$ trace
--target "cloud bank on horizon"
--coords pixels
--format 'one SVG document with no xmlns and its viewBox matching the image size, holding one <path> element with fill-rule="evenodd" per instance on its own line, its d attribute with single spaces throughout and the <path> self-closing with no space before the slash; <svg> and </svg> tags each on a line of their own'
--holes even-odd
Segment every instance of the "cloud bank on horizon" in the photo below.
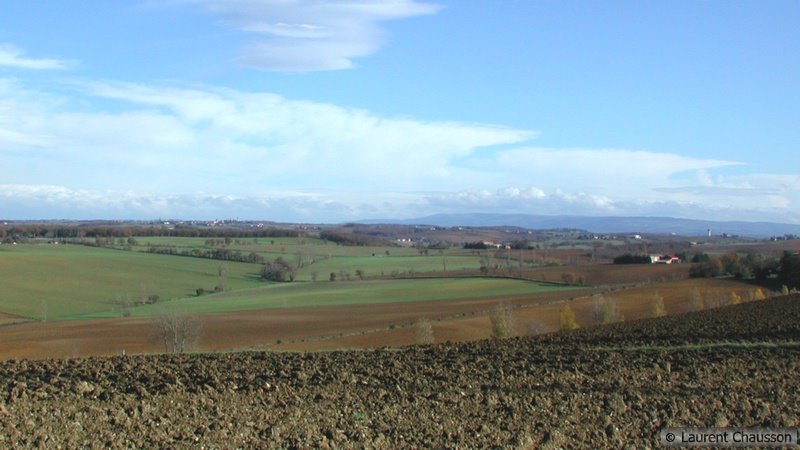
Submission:
<svg viewBox="0 0 800 450">
<path fill-rule="evenodd" d="M 249 89 L 185 80 L 117 80 L 82 71 L 71 54 L 62 59 L 40 57 L 17 42 L 0 44 L 0 219 L 157 218 L 232 218 L 306 222 L 334 222 L 374 218 L 406 218 L 446 212 L 503 212 L 543 214 L 670 216 L 719 220 L 764 220 L 800 223 L 800 175 L 796 166 L 768 172 L 752 161 L 638 148 L 541 145 L 539 130 L 464 120 L 455 115 L 449 120 L 425 120 L 410 116 L 399 117 L 313 99 L 294 99 L 266 89 Z M 380 2 L 253 1 L 190 0 L 173 7 L 197 7 L 220 20 L 220 26 L 243 32 L 246 44 L 238 60 L 244 66 L 276 72 L 307 72 L 282 77 L 313 77 L 313 71 L 357 70 L 352 60 L 377 53 L 388 37 L 383 22 L 448 12 L 439 5 L 403 0 Z"/>
</svg>

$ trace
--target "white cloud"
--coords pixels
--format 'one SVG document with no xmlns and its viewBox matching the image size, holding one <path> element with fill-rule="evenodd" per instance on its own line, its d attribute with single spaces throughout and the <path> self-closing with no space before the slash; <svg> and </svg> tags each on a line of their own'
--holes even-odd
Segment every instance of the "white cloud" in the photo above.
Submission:
<svg viewBox="0 0 800 450">
<path fill-rule="evenodd" d="M 535 187 L 526 188 L 511 187 L 495 190 L 471 190 L 456 192 L 442 192 L 425 195 L 424 205 L 417 205 L 416 211 L 424 210 L 426 214 L 451 213 L 492 213 L 546 215 L 613 216 L 637 216 L 689 218 L 721 221 L 732 220 L 755 221 L 768 221 L 800 224 L 800 213 L 796 212 L 797 199 L 784 198 L 785 204 L 766 201 L 760 197 L 751 202 L 728 203 L 716 201 L 708 201 L 704 194 L 677 199 L 669 196 L 654 199 L 626 198 L 613 198 L 581 192 L 568 193 L 561 190 L 545 191 Z M 534 195 L 518 195 L 520 191 L 534 192 Z M 422 215 L 418 213 L 407 218 Z"/>
<path fill-rule="evenodd" d="M 503 152 L 497 157 L 496 166 L 497 170 L 506 173 L 510 172 L 525 173 L 543 187 L 558 188 L 563 182 L 563 175 L 568 174 L 570 178 L 569 184 L 577 186 L 588 192 L 596 191 L 624 196 L 626 191 L 635 190 L 638 196 L 641 192 L 654 186 L 672 185 L 672 178 L 677 174 L 742 165 L 738 162 L 696 158 L 670 153 L 665 153 L 619 149 L 555 148 L 514 148 Z"/>
<path fill-rule="evenodd" d="M 125 83 L 87 81 L 67 86 L 77 92 L 71 97 L 30 89 L 21 80 L 0 80 L 0 179 L 15 196 L 0 197 L 0 211 L 25 212 L 31 217 L 59 217 L 52 212 L 90 217 L 153 217 L 158 215 L 209 218 L 239 215 L 254 218 L 278 217 L 282 220 L 350 220 L 373 217 L 411 217 L 440 212 L 514 212 L 540 214 L 688 215 L 695 218 L 711 213 L 739 219 L 753 218 L 749 211 L 760 211 L 763 216 L 800 222 L 800 175 L 746 174 L 746 167 L 737 162 L 625 149 L 513 148 L 536 136 L 535 132 L 490 125 L 453 122 L 428 122 L 407 118 L 383 118 L 364 110 L 290 99 L 270 93 L 255 93 L 204 86 L 170 87 Z M 739 175 L 725 174 L 732 166 Z"/>
<path fill-rule="evenodd" d="M 82 83 L 76 87 L 89 96 L 71 101 L 20 89 L 19 83 L 0 84 L 0 128 L 17 134 L 0 137 L 13 151 L 0 152 L 0 161 L 5 168 L 34 161 L 38 170 L 8 172 L 7 182 L 36 184 L 53 183 L 100 188 L 108 184 L 127 189 L 191 193 L 197 187 L 240 195 L 298 186 L 331 189 L 346 188 L 355 191 L 395 191 L 438 188 L 469 182 L 451 161 L 471 155 L 478 148 L 518 143 L 536 135 L 532 132 L 496 126 L 451 122 L 425 122 L 407 118 L 380 118 L 366 111 L 326 104 L 290 100 L 274 94 L 211 88 L 169 88 L 121 83 Z M 119 101 L 114 113 L 86 108 L 98 99 Z"/>
<path fill-rule="evenodd" d="M 17 47 L 13 45 L 5 43 L 0 43 L 0 67 L 8 67 L 21 69 L 40 70 L 66 69 L 73 66 L 74 62 L 63 60 L 47 58 L 37 58 L 39 59 L 25 57 L 23 51 Z"/>
<path fill-rule="evenodd" d="M 251 34 L 256 38 L 244 50 L 238 60 L 243 65 L 266 70 L 296 72 L 346 69 L 353 66 L 353 59 L 370 55 L 377 51 L 384 42 L 386 33 L 380 26 L 381 22 L 435 13 L 440 6 L 409 0 L 358 1 L 278 0 L 193 0 L 211 13 L 219 15 L 226 25 Z"/>
</svg>

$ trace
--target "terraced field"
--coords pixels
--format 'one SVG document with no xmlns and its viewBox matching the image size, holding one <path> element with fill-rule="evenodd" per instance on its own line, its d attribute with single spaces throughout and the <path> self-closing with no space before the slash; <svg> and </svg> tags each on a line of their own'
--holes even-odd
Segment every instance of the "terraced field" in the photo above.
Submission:
<svg viewBox="0 0 800 450">
<path fill-rule="evenodd" d="M 800 308 L 800 296 L 777 298 L 666 318 L 642 320 L 533 338 L 413 347 L 391 350 L 296 353 L 245 352 L 233 354 L 123 357 L 33 361 L 0 362 L 0 446 L 9 448 L 54 447 L 357 448 L 433 447 L 438 448 L 659 448 L 658 432 L 666 426 L 798 426 L 800 422 Z"/>
</svg>

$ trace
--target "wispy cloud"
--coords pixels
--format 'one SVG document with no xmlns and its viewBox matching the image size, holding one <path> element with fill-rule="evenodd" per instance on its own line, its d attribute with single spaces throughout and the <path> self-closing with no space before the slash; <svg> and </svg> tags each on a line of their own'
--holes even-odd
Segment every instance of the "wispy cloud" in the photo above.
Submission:
<svg viewBox="0 0 800 450">
<path fill-rule="evenodd" d="M 299 72 L 347 69 L 353 66 L 353 59 L 370 55 L 377 51 L 384 42 L 386 33 L 380 24 L 386 21 L 436 13 L 440 6 L 409 0 L 357 1 L 278 0 L 193 0 L 208 11 L 221 17 L 224 24 L 253 35 L 253 39 L 243 51 L 239 58 L 241 65 L 272 71 Z"/>
<path fill-rule="evenodd" d="M 333 189 L 401 191 L 423 186 L 427 188 L 467 182 L 451 161 L 471 155 L 479 148 L 518 143 L 535 136 L 534 132 L 497 126 L 452 122 L 428 122 L 405 118 L 382 118 L 363 110 L 344 108 L 329 104 L 289 100 L 279 95 L 212 88 L 174 88 L 122 83 L 90 82 L 76 85 L 86 95 L 74 104 L 63 97 L 60 102 L 21 87 L 19 83 L 0 84 L 0 129 L 18 133 L 3 143 L 16 151 L 0 153 L 0 161 L 8 166 L 35 162 L 39 168 L 35 173 L 9 173 L 17 183 L 37 177 L 36 172 L 68 186 L 79 180 L 83 186 L 98 188 L 108 183 L 129 188 L 190 192 L 198 187 L 238 194 L 297 186 Z M 87 110 L 86 105 L 98 100 L 118 102 L 116 113 Z M 25 139 L 43 143 L 38 146 L 24 146 Z M 77 161 L 92 161 L 101 171 Z M 67 164 L 72 170 L 62 170 Z"/>
<path fill-rule="evenodd" d="M 67 69 L 75 65 L 74 61 L 46 58 L 32 58 L 26 57 L 24 52 L 19 48 L 13 45 L 6 43 L 0 43 L 0 67 L 7 67 L 20 69 L 39 70 L 50 70 Z"/>
<path fill-rule="evenodd" d="M 204 218 L 235 216 L 285 220 L 320 221 L 351 220 L 372 217 L 411 217 L 440 212 L 519 212 L 547 214 L 671 215 L 736 219 L 780 217 L 800 223 L 800 175 L 751 174 L 738 162 L 620 149 L 526 147 L 537 132 L 492 125 L 381 117 L 365 110 L 314 102 L 292 100 L 276 94 L 200 86 L 164 86 L 91 80 L 60 87 L 73 90 L 70 96 L 33 89 L 20 80 L 0 80 L 0 177 L 7 195 L 0 195 L 0 211 L 36 217 L 147 217 L 162 216 Z M 727 168 L 736 168 L 737 175 L 724 175 Z"/>
</svg>

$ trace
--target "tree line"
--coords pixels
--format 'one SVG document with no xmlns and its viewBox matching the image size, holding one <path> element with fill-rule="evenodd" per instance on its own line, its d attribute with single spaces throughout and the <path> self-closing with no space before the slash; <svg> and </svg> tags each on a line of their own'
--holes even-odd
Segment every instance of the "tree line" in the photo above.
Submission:
<svg viewBox="0 0 800 450">
<path fill-rule="evenodd" d="M 771 257 L 756 253 L 749 253 L 742 257 L 735 253 L 710 256 L 706 255 L 696 258 L 701 261 L 690 268 L 690 276 L 697 278 L 708 277 L 731 276 L 744 279 L 753 278 L 759 281 L 765 281 L 769 279 L 774 279 L 786 286 L 796 289 L 800 288 L 800 254 L 785 251 L 780 257 Z"/>
<path fill-rule="evenodd" d="M 179 250 L 174 246 L 151 246 L 146 251 L 150 253 L 169 255 L 203 258 L 228 261 L 263 264 L 265 261 L 263 257 L 254 252 L 244 253 L 238 250 L 232 250 L 228 248 L 224 248 L 202 249 L 198 248 Z"/>
<path fill-rule="evenodd" d="M 262 238 L 285 237 L 298 237 L 304 232 L 300 230 L 283 228 L 254 228 L 250 229 L 221 227 L 210 228 L 202 227 L 178 226 L 171 228 L 144 226 L 93 226 L 77 225 L 71 226 L 42 224 L 20 225 L 16 224 L 0 228 L 0 238 L 49 238 L 53 239 L 74 238 L 126 238 L 134 236 L 147 237 L 190 237 L 213 238 Z"/>
</svg>

